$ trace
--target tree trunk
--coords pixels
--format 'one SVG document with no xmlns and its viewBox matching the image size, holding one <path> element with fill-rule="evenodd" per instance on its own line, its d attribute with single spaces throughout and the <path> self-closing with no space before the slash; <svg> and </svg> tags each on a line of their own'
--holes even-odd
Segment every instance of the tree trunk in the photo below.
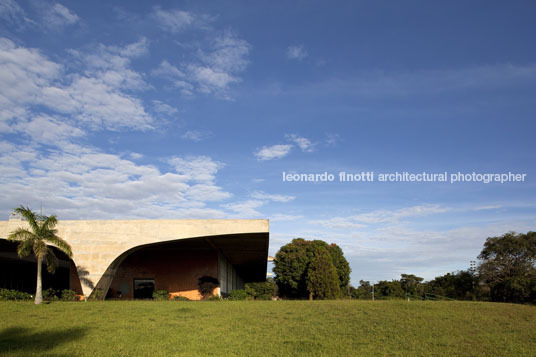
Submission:
<svg viewBox="0 0 536 357">
<path fill-rule="evenodd" d="M 43 302 L 42 289 L 42 257 L 38 257 L 37 260 L 37 281 L 35 299 L 34 304 L 40 304 Z"/>
<path fill-rule="evenodd" d="M 311 291 L 309 294 L 309 300 L 313 300 L 313 294 Z"/>
</svg>

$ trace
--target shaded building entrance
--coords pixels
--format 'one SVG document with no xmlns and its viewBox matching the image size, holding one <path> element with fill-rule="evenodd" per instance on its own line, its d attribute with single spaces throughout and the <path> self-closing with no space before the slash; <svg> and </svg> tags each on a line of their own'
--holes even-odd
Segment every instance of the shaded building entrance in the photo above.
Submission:
<svg viewBox="0 0 536 357">
<path fill-rule="evenodd" d="M 32 255 L 24 258 L 20 258 L 17 253 L 17 249 L 18 243 L 0 239 L 0 288 L 9 289 L 35 294 L 37 274 L 37 263 L 36 258 Z M 43 264 L 42 275 L 42 284 L 43 290 L 52 289 L 56 291 L 60 291 L 66 289 L 72 289 L 77 292 L 81 291 L 80 285 L 76 269 L 72 260 L 62 252 L 54 247 L 50 247 L 58 259 L 58 265 L 54 274 L 49 273 L 46 268 L 46 264 Z"/>
<path fill-rule="evenodd" d="M 216 278 L 220 284 L 220 293 L 225 296 L 232 290 L 243 288 L 245 282 L 264 281 L 266 276 L 268 233 L 250 233 L 193 238 L 146 245 L 134 248 L 121 258 L 107 292 L 106 297 L 116 299 L 144 299 L 151 298 L 154 290 L 165 290 L 174 296 L 179 295 L 194 300 L 201 299 L 198 289 L 198 279 L 205 276 Z"/>
</svg>

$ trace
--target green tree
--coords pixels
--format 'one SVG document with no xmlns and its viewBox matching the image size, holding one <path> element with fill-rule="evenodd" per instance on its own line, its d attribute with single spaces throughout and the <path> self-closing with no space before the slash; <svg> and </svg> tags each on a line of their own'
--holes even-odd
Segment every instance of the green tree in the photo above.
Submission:
<svg viewBox="0 0 536 357">
<path fill-rule="evenodd" d="M 481 262 L 478 269 L 481 280 L 489 286 L 491 298 L 494 301 L 513 302 L 518 303 L 536 302 L 536 232 L 529 232 L 526 234 L 517 234 L 514 232 L 510 232 L 498 237 L 488 237 L 478 258 L 482 261 Z"/>
<path fill-rule="evenodd" d="M 311 242 L 300 238 L 292 239 L 292 242 L 282 246 L 276 254 L 274 261 L 274 266 L 273 270 L 276 275 L 275 280 L 278 286 L 280 295 L 285 297 L 294 298 L 305 298 L 307 294 L 306 281 L 307 270 L 310 263 L 310 258 L 309 253 Z"/>
<path fill-rule="evenodd" d="M 356 288 L 350 286 L 350 289 L 352 298 L 357 299 L 371 299 L 372 297 L 372 287 L 369 281 L 360 280 L 359 284 L 361 284 Z"/>
<path fill-rule="evenodd" d="M 318 247 L 307 271 L 307 289 L 309 293 L 309 299 L 334 299 L 340 296 L 340 292 L 339 279 L 329 251 L 323 247 Z"/>
<path fill-rule="evenodd" d="M 380 281 L 375 285 L 375 294 L 376 298 L 392 299 L 399 298 L 405 298 L 405 292 L 399 280 L 393 280 L 391 281 Z"/>
<path fill-rule="evenodd" d="M 41 304 L 43 300 L 42 285 L 42 264 L 45 262 L 50 273 L 54 273 L 58 264 L 58 260 L 53 251 L 46 243 L 52 244 L 62 251 L 71 258 L 72 254 L 70 245 L 64 240 L 56 235 L 57 231 L 55 227 L 57 223 L 56 215 L 46 216 L 37 215 L 28 208 L 21 206 L 15 209 L 15 212 L 21 215 L 28 223 L 29 229 L 20 227 L 9 234 L 8 240 L 19 242 L 17 249 L 19 257 L 25 257 L 33 253 L 37 260 L 37 279 L 35 299 L 35 304 Z"/>
<path fill-rule="evenodd" d="M 486 299 L 485 294 L 481 291 L 478 276 L 471 271 L 467 270 L 465 270 L 452 273 L 448 273 L 444 275 L 436 277 L 432 280 L 423 284 L 424 292 L 427 293 L 459 300 L 471 300 L 476 299 L 481 300 Z"/>
<path fill-rule="evenodd" d="M 328 248 L 332 259 L 333 264 L 336 269 L 338 277 L 340 290 L 342 295 L 349 295 L 350 272 L 351 273 L 350 265 L 344 256 L 342 249 L 338 245 L 334 244 L 330 244 Z"/>
<path fill-rule="evenodd" d="M 402 288 L 407 294 L 414 295 L 422 295 L 424 291 L 423 291 L 421 283 L 424 279 L 416 276 L 412 274 L 401 274 L 401 278 L 400 283 Z"/>
<path fill-rule="evenodd" d="M 265 282 L 257 282 L 249 283 L 245 284 L 245 291 L 247 295 L 256 300 L 271 300 L 273 296 L 277 296 L 278 289 L 276 284 L 273 278 L 267 278 Z"/>
<path fill-rule="evenodd" d="M 329 245 L 325 242 L 321 240 L 308 241 L 301 238 L 296 238 L 289 243 L 281 247 L 275 257 L 273 270 L 276 275 L 275 280 L 279 289 L 280 296 L 291 298 L 303 299 L 309 297 L 309 291 L 307 285 L 307 276 L 310 265 L 319 250 L 323 250 L 327 251 L 336 270 L 337 276 L 337 284 L 340 290 L 344 290 L 345 295 L 347 293 L 349 282 L 350 267 L 343 254 L 342 249 L 335 244 Z"/>
</svg>

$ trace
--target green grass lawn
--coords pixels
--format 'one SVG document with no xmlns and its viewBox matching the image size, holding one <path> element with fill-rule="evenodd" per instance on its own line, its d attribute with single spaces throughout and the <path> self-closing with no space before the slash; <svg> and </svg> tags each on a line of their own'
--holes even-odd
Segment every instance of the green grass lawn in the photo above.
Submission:
<svg viewBox="0 0 536 357">
<path fill-rule="evenodd" d="M 332 356 L 380 355 L 425 356 L 536 356 L 536 307 L 508 304 L 460 302 L 402 301 L 289 301 L 155 302 L 151 301 L 57 302 L 36 306 L 29 302 L 0 302 L 0 355 L 106 356 L 110 355 L 141 356 L 211 355 L 268 356 L 315 355 Z"/>
</svg>

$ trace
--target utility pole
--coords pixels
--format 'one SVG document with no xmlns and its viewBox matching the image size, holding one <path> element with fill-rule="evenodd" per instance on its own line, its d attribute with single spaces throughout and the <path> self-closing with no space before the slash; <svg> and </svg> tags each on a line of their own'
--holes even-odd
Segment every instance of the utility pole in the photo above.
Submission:
<svg viewBox="0 0 536 357">
<path fill-rule="evenodd" d="M 372 301 L 376 300 L 375 299 L 374 290 L 374 282 L 372 285 Z"/>
</svg>

